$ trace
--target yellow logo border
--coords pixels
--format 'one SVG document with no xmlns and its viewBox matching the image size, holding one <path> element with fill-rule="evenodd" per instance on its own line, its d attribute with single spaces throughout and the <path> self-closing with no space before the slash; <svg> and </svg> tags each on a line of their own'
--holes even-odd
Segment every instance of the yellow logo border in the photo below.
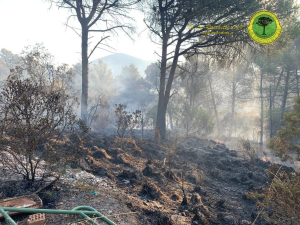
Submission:
<svg viewBox="0 0 300 225">
<path fill-rule="evenodd" d="M 279 37 L 281 35 L 282 29 L 280 22 L 276 15 L 272 12 L 266 10 L 262 10 L 257 12 L 251 17 L 249 24 L 247 28 L 248 33 L 252 40 L 256 42 L 257 43 L 265 45 L 270 44 L 276 41 Z M 256 35 L 253 30 L 253 24 L 255 19 L 261 15 L 268 15 L 274 19 L 276 23 L 276 30 L 274 34 L 271 37 L 267 38 L 261 38 Z"/>
</svg>

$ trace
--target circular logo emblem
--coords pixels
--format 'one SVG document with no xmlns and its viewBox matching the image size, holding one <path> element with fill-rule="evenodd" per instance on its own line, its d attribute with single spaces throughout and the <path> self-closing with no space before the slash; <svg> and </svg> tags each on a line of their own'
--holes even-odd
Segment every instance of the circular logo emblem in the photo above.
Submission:
<svg viewBox="0 0 300 225">
<path fill-rule="evenodd" d="M 269 11 L 263 10 L 255 13 L 251 18 L 249 24 L 247 28 L 248 33 L 252 40 L 260 44 L 270 44 L 277 40 L 278 38 L 281 34 L 282 28 L 278 19 L 276 15 Z"/>
</svg>

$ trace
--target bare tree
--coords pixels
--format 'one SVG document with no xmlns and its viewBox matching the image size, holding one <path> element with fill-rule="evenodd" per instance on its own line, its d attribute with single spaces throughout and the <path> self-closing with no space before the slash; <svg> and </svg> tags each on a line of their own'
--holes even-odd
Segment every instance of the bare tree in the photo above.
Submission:
<svg viewBox="0 0 300 225">
<path fill-rule="evenodd" d="M 134 5 L 141 0 L 92 0 L 94 1 L 88 0 L 48 0 L 52 3 L 55 3 L 60 8 L 68 8 L 72 13 L 67 20 L 66 26 L 72 29 L 81 37 L 81 41 L 82 77 L 81 111 L 81 117 L 84 122 L 87 123 L 88 111 L 88 83 L 89 63 L 89 59 L 96 49 L 98 48 L 110 51 L 111 47 L 106 42 L 110 37 L 107 32 L 116 34 L 117 30 L 122 30 L 127 36 L 131 37 L 130 34 L 134 31 L 134 27 L 125 21 L 133 20 L 128 10 L 133 9 Z M 92 49 L 88 51 L 90 35 L 88 34 L 92 32 L 101 33 L 102 35 L 100 39 Z M 69 18 L 76 17 L 81 26 L 81 33 L 77 33 L 78 29 L 69 25 Z M 97 25 L 101 25 L 97 29 L 93 28 Z"/>
</svg>

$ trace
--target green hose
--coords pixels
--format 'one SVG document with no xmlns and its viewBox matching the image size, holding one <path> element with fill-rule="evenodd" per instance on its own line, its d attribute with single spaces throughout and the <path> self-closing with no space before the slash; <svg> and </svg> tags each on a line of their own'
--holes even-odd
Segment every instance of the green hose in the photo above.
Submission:
<svg viewBox="0 0 300 225">
<path fill-rule="evenodd" d="M 87 206 L 79 206 L 72 209 L 73 210 L 89 210 L 94 212 L 95 214 L 96 215 L 102 219 L 104 221 L 110 225 L 116 225 L 116 224 L 103 215 L 95 209 L 91 207 Z"/>
<path fill-rule="evenodd" d="M 110 225 L 116 225 L 116 224 L 100 213 L 95 209 L 91 207 L 87 206 L 79 206 L 77 207 L 76 207 L 71 210 L 64 210 L 44 209 L 23 208 L 7 207 L 0 207 L 0 212 L 4 217 L 6 221 L 7 222 L 12 225 L 17 225 L 17 224 L 6 212 L 6 211 L 11 212 L 32 213 L 37 213 L 56 214 L 63 214 L 80 215 L 85 219 L 92 223 L 94 225 L 99 225 L 99 224 L 93 221 L 88 215 L 96 215 L 105 222 Z M 87 211 L 78 211 L 80 210 L 89 210 Z"/>
</svg>

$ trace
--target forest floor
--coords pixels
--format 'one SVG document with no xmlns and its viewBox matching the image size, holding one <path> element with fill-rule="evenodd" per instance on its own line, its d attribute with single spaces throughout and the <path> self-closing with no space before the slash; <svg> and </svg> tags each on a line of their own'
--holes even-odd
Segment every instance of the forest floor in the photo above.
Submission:
<svg viewBox="0 0 300 225">
<path fill-rule="evenodd" d="M 178 139 L 178 146 L 173 140 L 162 144 L 158 144 L 152 140 L 141 139 L 135 140 L 101 136 L 93 134 L 90 138 L 89 142 L 83 147 L 86 151 L 86 155 L 77 166 L 73 165 L 67 167 L 62 178 L 38 194 L 43 202 L 44 208 L 59 209 L 71 209 L 77 206 L 85 205 L 93 207 L 118 225 L 130 224 L 155 225 L 197 225 L 204 224 L 241 225 L 251 224 L 258 214 L 254 201 L 246 198 L 245 194 L 251 190 L 261 190 L 269 180 L 265 171 L 272 163 L 257 159 L 253 165 L 245 157 L 241 151 L 228 149 L 224 144 L 214 141 L 193 137 Z M 22 181 L 15 179 L 0 170 L 0 192 L 3 198 L 8 198 L 32 193 L 45 183 L 38 181 L 32 189 L 26 188 L 26 184 Z M 75 220 L 75 216 L 51 215 L 46 215 L 46 225 L 66 224 Z M 26 224 L 26 216 L 16 216 L 15 219 L 21 224 Z M 260 217 L 255 224 L 268 224 Z M 96 220 L 101 224 L 106 224 L 99 219 Z M 76 224 L 89 224 L 87 221 Z M 292 170 L 291 168 L 281 167 L 286 170 Z M 0 223 L 5 224 L 4 220 Z"/>
</svg>

